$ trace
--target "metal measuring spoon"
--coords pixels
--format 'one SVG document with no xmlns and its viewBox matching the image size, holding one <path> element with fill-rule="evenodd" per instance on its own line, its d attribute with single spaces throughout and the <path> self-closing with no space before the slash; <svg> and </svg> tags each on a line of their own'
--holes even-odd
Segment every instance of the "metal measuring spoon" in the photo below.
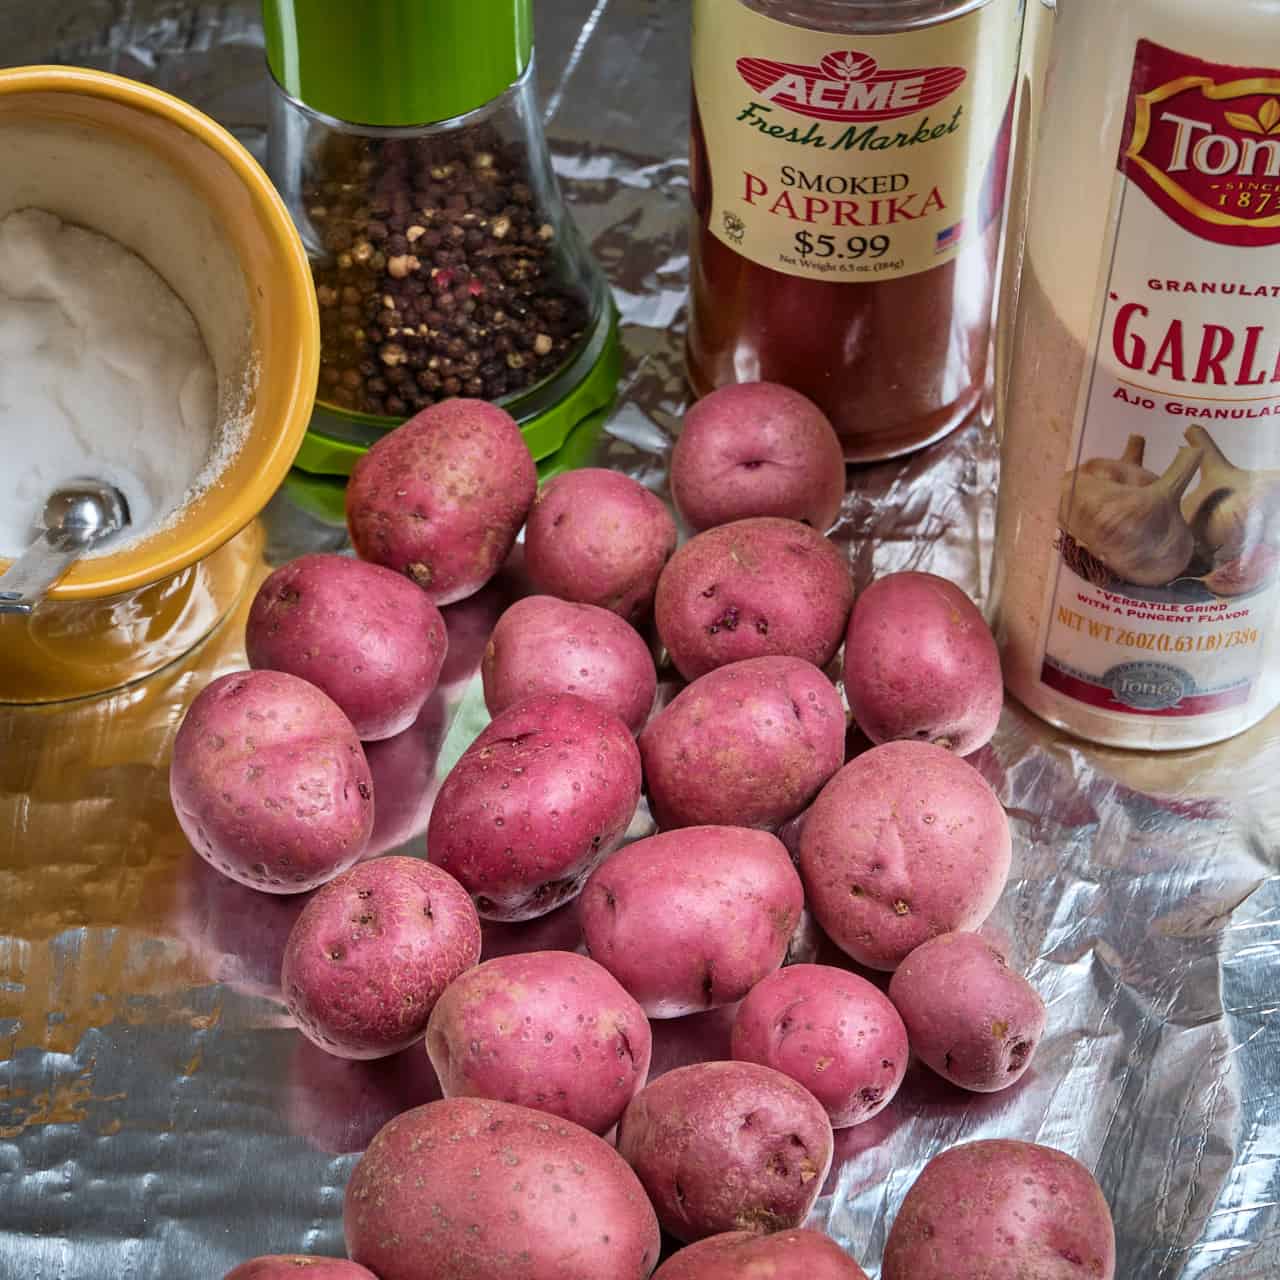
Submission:
<svg viewBox="0 0 1280 1280">
<path fill-rule="evenodd" d="M 43 515 L 44 531 L 0 577 L 0 613 L 30 614 L 48 591 L 78 558 L 128 525 L 131 516 L 125 496 L 116 487 L 94 480 L 77 480 L 55 491 L 46 502 Z"/>
</svg>

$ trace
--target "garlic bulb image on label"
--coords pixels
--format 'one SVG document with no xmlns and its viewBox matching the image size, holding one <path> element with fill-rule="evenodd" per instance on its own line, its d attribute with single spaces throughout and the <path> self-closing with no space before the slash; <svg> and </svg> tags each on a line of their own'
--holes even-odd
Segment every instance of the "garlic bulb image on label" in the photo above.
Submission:
<svg viewBox="0 0 1280 1280">
<path fill-rule="evenodd" d="M 1182 510 L 1196 540 L 1197 554 L 1212 564 L 1201 580 L 1208 589 L 1221 596 L 1240 596 L 1268 587 L 1280 570 L 1280 470 L 1248 470 L 1232 465 L 1207 430 L 1196 425 L 1187 429 L 1185 439 L 1203 453 L 1199 486 L 1184 499 Z"/>
<path fill-rule="evenodd" d="M 1195 537 L 1181 510 L 1180 500 L 1199 469 L 1202 450 L 1185 446 L 1162 475 L 1157 476 L 1140 465 L 1145 444 L 1141 436 L 1133 436 L 1121 460 L 1092 459 L 1064 478 L 1060 503 L 1060 518 L 1064 552 L 1072 544 L 1087 556 L 1086 566 L 1100 565 L 1110 577 L 1139 586 L 1164 586 L 1184 575 L 1195 553 Z M 1083 575 L 1102 586 L 1096 571 Z"/>
</svg>

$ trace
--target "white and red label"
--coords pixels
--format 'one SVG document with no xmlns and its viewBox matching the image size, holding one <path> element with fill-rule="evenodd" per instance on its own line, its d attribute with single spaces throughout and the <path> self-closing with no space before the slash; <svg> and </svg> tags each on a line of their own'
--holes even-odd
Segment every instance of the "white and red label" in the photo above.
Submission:
<svg viewBox="0 0 1280 1280">
<path fill-rule="evenodd" d="M 1096 341 L 1081 397 L 1075 469 L 1064 478 L 1058 556 L 1041 680 L 1054 691 L 1096 708 L 1128 716 L 1197 717 L 1241 706 L 1253 698 L 1280 587 L 1280 72 L 1218 65 L 1143 40 L 1137 46 L 1113 211 L 1114 239 L 1097 309 Z M 1196 536 L 1187 564 L 1168 559 L 1168 542 L 1151 548 L 1151 573 L 1129 548 L 1127 572 L 1114 572 L 1104 532 L 1093 546 L 1081 546 L 1068 531 L 1090 528 L 1082 510 L 1100 491 L 1077 479 L 1081 468 L 1106 468 L 1137 437 L 1143 442 L 1141 465 L 1155 483 L 1190 458 L 1197 469 L 1175 506 Z"/>
<path fill-rule="evenodd" d="M 705 143 L 711 233 L 744 258 L 795 277 L 853 282 L 913 275 L 946 263 L 981 236 L 1001 214 L 1012 116 L 1012 92 L 1019 45 L 1021 0 L 994 0 L 964 16 L 896 34 L 849 37 L 771 19 L 733 0 L 694 0 L 693 73 L 696 105 Z"/>
</svg>

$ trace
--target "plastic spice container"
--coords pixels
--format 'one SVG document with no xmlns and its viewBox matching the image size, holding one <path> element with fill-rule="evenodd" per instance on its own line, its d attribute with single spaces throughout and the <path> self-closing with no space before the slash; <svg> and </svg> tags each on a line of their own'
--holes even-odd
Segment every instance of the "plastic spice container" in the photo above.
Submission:
<svg viewBox="0 0 1280 1280">
<path fill-rule="evenodd" d="M 1280 23 L 1280 0 L 1245 0 L 1226 7 L 1213 0 L 1060 0 L 1036 158 L 1004 433 L 995 594 L 1007 685 L 1034 713 L 1075 734 L 1120 748 L 1175 749 L 1218 741 L 1246 729 L 1280 704 L 1280 322 L 1280 58 L 1258 35 Z"/>
<path fill-rule="evenodd" d="M 1023 0 L 694 0 L 692 192 L 694 212 L 688 376 L 698 396 L 726 383 L 763 379 L 791 385 L 817 402 L 832 419 L 851 462 L 896 456 L 937 440 L 969 419 L 982 403 L 988 379 L 991 322 L 1023 14 Z"/>
</svg>

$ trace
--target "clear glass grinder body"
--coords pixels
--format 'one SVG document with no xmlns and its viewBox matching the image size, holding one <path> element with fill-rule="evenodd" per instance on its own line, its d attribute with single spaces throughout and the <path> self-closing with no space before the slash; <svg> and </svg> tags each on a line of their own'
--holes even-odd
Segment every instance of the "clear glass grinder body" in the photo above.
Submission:
<svg viewBox="0 0 1280 1280">
<path fill-rule="evenodd" d="M 1280 586 L 1280 93 L 1280 48 L 1258 36 L 1280 24 L 1280 0 L 1243 0 L 1228 7 L 1211 0 L 1059 0 L 1036 159 L 1005 413 L 994 601 L 1008 687 L 1032 712 L 1079 736 L 1118 747 L 1174 750 L 1219 741 L 1250 727 L 1280 703 L 1280 652 L 1276 640 Z"/>
<path fill-rule="evenodd" d="M 691 303 L 687 374 L 697 396 L 727 383 L 762 379 L 781 382 L 808 394 L 831 417 L 851 462 L 901 455 L 940 438 L 970 418 L 983 400 L 1023 4 L 1018 0 L 695 0 L 693 48 Z"/>
<path fill-rule="evenodd" d="M 331 119 L 274 87 L 270 166 L 311 254 L 321 315 L 322 359 L 319 406 L 357 420 L 389 426 L 448 396 L 466 395 L 500 402 L 521 419 L 558 400 L 598 356 L 609 319 L 607 292 L 563 204 L 541 133 L 531 64 L 517 82 L 483 108 L 426 127 L 372 127 Z"/>
</svg>

